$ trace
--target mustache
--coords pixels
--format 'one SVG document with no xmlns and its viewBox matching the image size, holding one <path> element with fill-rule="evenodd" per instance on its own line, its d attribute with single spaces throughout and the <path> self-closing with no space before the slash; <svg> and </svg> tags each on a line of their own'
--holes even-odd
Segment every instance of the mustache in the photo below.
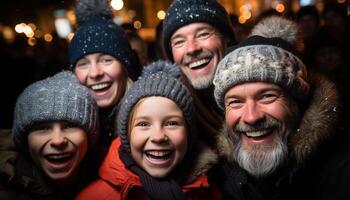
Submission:
<svg viewBox="0 0 350 200">
<path fill-rule="evenodd" d="M 271 117 L 266 117 L 266 119 L 257 123 L 252 125 L 243 123 L 239 123 L 233 127 L 233 131 L 239 133 L 256 131 L 261 130 L 268 129 L 272 129 L 277 127 L 281 127 L 282 123 L 279 121 Z"/>
<path fill-rule="evenodd" d="M 182 62 L 182 65 L 187 65 L 191 62 L 193 61 L 191 60 L 198 60 L 206 58 L 210 58 L 213 57 L 213 53 L 212 53 L 208 51 L 202 51 L 198 52 L 190 54 L 185 55 L 185 56 Z"/>
</svg>

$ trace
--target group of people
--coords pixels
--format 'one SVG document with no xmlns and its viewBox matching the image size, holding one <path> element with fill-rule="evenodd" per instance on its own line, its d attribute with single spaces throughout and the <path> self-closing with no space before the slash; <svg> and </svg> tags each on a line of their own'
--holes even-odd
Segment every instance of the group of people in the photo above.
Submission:
<svg viewBox="0 0 350 200">
<path fill-rule="evenodd" d="M 168 60 L 159 60 L 143 67 L 129 43 L 127 35 L 122 28 L 112 22 L 112 14 L 107 0 L 78 0 L 75 10 L 79 27 L 69 46 L 69 65 L 66 70 L 28 86 L 17 99 L 12 130 L 0 132 L 0 199 L 225 199 L 349 199 L 350 139 L 341 117 L 342 97 L 336 85 L 321 74 L 311 73 L 301 56 L 299 30 L 296 22 L 279 16 L 266 17 L 256 24 L 247 38 L 236 44 L 229 16 L 223 6 L 215 0 L 174 0 L 170 6 L 163 22 L 163 44 Z"/>
</svg>

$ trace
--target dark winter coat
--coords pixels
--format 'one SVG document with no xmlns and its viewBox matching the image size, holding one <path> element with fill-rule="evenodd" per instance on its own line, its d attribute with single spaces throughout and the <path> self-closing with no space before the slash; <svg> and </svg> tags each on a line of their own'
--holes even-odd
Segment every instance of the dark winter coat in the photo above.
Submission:
<svg viewBox="0 0 350 200">
<path fill-rule="evenodd" d="M 4 199 L 8 200 L 13 199 L 19 200 L 23 199 L 57 199 L 54 194 L 53 190 L 49 186 L 46 180 L 35 166 L 24 156 L 20 154 L 16 151 L 14 143 L 13 143 L 10 130 L 0 130 L 0 199 Z"/>
<path fill-rule="evenodd" d="M 341 107 L 339 101 L 339 95 L 334 84 L 321 76 L 313 76 L 309 81 L 313 87 L 307 103 L 302 105 L 303 109 L 302 118 L 299 126 L 295 133 L 289 139 L 290 158 L 288 162 L 276 173 L 263 178 L 257 178 L 253 177 L 240 167 L 232 160 L 234 147 L 222 133 L 218 138 L 218 147 L 219 151 L 224 158 L 219 166 L 215 171 L 215 176 L 222 189 L 226 199 L 282 199 L 280 200 L 297 199 L 334 199 L 341 200 L 350 199 L 350 133 L 345 131 L 340 124 L 340 115 Z"/>
<path fill-rule="evenodd" d="M 10 199 L 19 200 L 67 200 L 71 199 L 84 187 L 90 182 L 91 182 L 93 177 L 91 177 L 88 169 L 89 163 L 91 161 L 85 159 L 81 164 L 78 178 L 74 184 L 60 189 L 46 176 L 39 169 L 31 160 L 28 156 L 18 153 L 12 139 L 10 130 L 0 130 L 0 199 L 12 200 Z"/>
</svg>

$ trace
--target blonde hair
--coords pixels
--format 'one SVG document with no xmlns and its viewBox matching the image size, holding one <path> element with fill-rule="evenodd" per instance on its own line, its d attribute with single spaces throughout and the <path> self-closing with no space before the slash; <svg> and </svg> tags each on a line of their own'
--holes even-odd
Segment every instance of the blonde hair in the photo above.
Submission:
<svg viewBox="0 0 350 200">
<path fill-rule="evenodd" d="M 133 82 L 127 75 L 126 71 L 125 70 L 124 68 L 123 70 L 123 76 L 121 78 L 120 84 L 118 84 L 118 88 L 116 97 L 116 101 L 115 104 L 119 104 L 119 103 L 123 97 L 126 93 L 128 89 L 132 86 Z"/>
<path fill-rule="evenodd" d="M 130 137 L 132 129 L 132 126 L 135 120 L 135 114 L 136 110 L 141 104 L 144 100 L 146 98 L 143 98 L 139 100 L 133 107 L 130 112 L 130 114 L 128 118 L 127 127 L 127 135 L 126 133 L 127 137 L 127 140 L 130 141 Z"/>
</svg>

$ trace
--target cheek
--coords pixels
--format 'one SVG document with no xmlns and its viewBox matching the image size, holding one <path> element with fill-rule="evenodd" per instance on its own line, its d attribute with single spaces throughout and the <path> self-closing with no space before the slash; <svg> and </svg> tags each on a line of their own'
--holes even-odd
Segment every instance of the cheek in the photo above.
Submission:
<svg viewBox="0 0 350 200">
<path fill-rule="evenodd" d="M 203 46 L 207 47 L 210 51 L 218 55 L 219 59 L 220 58 L 223 56 L 224 52 L 224 42 L 220 37 L 217 37 L 213 38 L 209 40 L 205 41 L 205 43 L 203 43 Z"/>
<path fill-rule="evenodd" d="M 227 126 L 232 127 L 238 122 L 239 115 L 238 111 L 235 110 L 235 111 L 229 108 L 227 110 L 226 108 L 225 117 Z"/>
<path fill-rule="evenodd" d="M 40 136 L 33 134 L 29 134 L 28 137 L 28 150 L 30 155 L 32 159 L 35 162 L 39 165 L 40 165 L 40 162 L 38 161 L 40 156 L 40 150 L 44 148 L 43 147 L 45 144 L 47 140 L 44 136 Z"/>
<path fill-rule="evenodd" d="M 184 53 L 185 51 L 181 48 L 175 48 L 177 49 L 172 49 L 173 58 L 175 63 L 181 63 L 182 57 L 183 59 Z"/>
<path fill-rule="evenodd" d="M 30 134 L 29 133 L 27 140 L 28 140 L 28 144 L 29 150 L 33 151 L 37 151 L 45 144 L 47 140 L 45 136 L 40 136 L 34 133 Z"/>
<path fill-rule="evenodd" d="M 188 145 L 188 139 L 186 130 L 181 130 L 177 132 L 172 134 L 169 134 L 170 139 L 175 146 L 177 151 L 178 152 L 179 152 L 181 159 L 186 154 Z"/>
<path fill-rule="evenodd" d="M 146 133 L 141 133 L 138 131 L 133 129 L 131 133 L 129 141 L 131 150 L 134 152 L 142 151 L 143 148 L 147 140 L 146 136 L 145 138 Z"/>
<path fill-rule="evenodd" d="M 116 63 L 108 67 L 107 71 L 106 71 L 113 80 L 117 82 L 120 81 L 121 77 L 124 75 L 123 66 L 123 65 L 117 62 Z"/>
<path fill-rule="evenodd" d="M 76 133 L 66 136 L 68 140 L 69 140 L 76 146 L 78 150 L 79 148 L 80 153 L 85 152 L 87 151 L 88 145 L 88 139 L 87 134 L 86 134 L 83 132 L 78 132 L 80 133 Z"/>
<path fill-rule="evenodd" d="M 271 105 L 265 108 L 265 113 L 269 114 L 269 115 L 278 120 L 284 123 L 284 124 L 289 123 L 289 122 L 291 118 L 294 114 L 291 112 L 294 112 L 290 109 L 290 105 L 289 105 L 286 103 L 282 102 L 278 102 L 278 103 Z"/>
<path fill-rule="evenodd" d="M 85 85 L 85 84 L 87 77 L 87 70 L 83 70 L 79 69 L 76 68 L 75 70 L 75 74 L 77 78 L 81 84 Z"/>
</svg>

